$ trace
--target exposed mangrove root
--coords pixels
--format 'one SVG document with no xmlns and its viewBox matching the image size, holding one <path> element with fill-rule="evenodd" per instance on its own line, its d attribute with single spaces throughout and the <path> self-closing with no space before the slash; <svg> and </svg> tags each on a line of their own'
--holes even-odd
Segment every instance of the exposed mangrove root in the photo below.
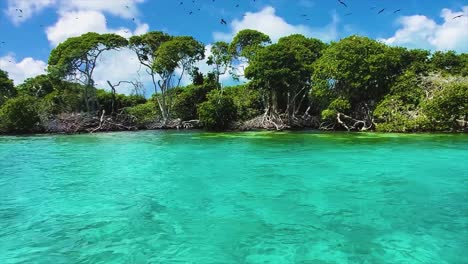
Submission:
<svg viewBox="0 0 468 264">
<path fill-rule="evenodd" d="M 123 114 L 118 114 L 114 116 L 106 116 L 104 110 L 99 117 L 97 115 L 77 113 L 65 113 L 55 116 L 47 118 L 44 123 L 46 124 L 45 128 L 46 132 L 57 133 L 78 133 L 83 132 L 88 133 L 92 133 L 100 131 L 109 131 L 132 130 L 137 130 L 137 128 L 134 124 L 134 117 Z"/>
<path fill-rule="evenodd" d="M 302 116 L 298 115 L 294 115 L 290 117 L 285 113 L 279 114 L 273 111 L 266 110 L 264 114 L 243 122 L 236 125 L 236 129 L 243 130 L 262 129 L 275 130 L 280 131 L 285 129 L 304 128 L 319 128 L 319 118 L 308 114 L 308 110 Z"/>
</svg>

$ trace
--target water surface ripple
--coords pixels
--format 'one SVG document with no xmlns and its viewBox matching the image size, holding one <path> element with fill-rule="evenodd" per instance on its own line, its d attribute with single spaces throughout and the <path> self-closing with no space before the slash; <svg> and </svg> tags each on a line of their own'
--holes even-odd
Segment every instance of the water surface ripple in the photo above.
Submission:
<svg viewBox="0 0 468 264">
<path fill-rule="evenodd" d="M 468 135 L 331 134 L 311 132 L 283 133 L 258 132 L 240 133 L 160 132 L 113 133 L 86 135 L 60 136 L 0 137 L 0 263 L 284 263 L 460 263 L 468 263 Z"/>
</svg>

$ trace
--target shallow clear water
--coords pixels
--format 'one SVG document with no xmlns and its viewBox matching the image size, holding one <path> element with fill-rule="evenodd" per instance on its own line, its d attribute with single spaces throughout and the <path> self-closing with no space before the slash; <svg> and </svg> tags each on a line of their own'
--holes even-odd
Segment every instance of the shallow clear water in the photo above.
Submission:
<svg viewBox="0 0 468 264">
<path fill-rule="evenodd" d="M 292 133 L 276 133 L 264 132 L 216 134 L 197 132 L 137 132 L 66 136 L 0 137 L 0 263 L 403 263 L 468 263 L 468 135 L 327 134 L 310 132 Z"/>
</svg>

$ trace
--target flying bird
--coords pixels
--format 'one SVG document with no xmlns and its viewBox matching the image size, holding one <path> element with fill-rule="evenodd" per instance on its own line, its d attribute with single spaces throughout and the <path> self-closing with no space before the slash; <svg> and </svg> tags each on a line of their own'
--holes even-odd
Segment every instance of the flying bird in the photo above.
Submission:
<svg viewBox="0 0 468 264">
<path fill-rule="evenodd" d="M 223 19 L 221 19 L 220 23 L 226 25 L 227 25 L 227 22 Z"/>
<path fill-rule="evenodd" d="M 401 11 L 401 9 L 398 9 L 393 12 L 394 14 Z"/>
<path fill-rule="evenodd" d="M 341 0 L 337 0 L 339 3 L 346 7 L 348 7 L 345 2 L 344 2 Z"/>
<path fill-rule="evenodd" d="M 382 9 L 377 13 L 379 14 L 383 13 L 385 9 L 384 7 L 383 9 Z"/>
<path fill-rule="evenodd" d="M 452 18 L 453 19 L 455 19 L 463 17 L 465 15 L 461 14 L 463 15 L 459 15 Z"/>
</svg>

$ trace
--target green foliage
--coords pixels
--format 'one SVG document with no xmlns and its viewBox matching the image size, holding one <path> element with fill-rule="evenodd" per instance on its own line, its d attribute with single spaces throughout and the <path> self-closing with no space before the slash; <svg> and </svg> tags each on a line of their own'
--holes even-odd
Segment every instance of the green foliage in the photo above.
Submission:
<svg viewBox="0 0 468 264">
<path fill-rule="evenodd" d="M 320 55 L 325 46 L 321 41 L 314 39 L 309 39 L 300 35 L 292 35 L 287 37 L 281 38 L 277 44 L 272 44 L 257 51 L 250 61 L 249 65 L 245 71 L 245 76 L 250 79 L 261 89 L 263 94 L 268 100 L 268 106 L 275 111 L 286 111 L 287 108 L 291 113 L 296 109 L 301 107 L 299 98 L 308 93 L 310 86 L 310 81 L 313 70 L 313 64 Z"/>
<path fill-rule="evenodd" d="M 336 98 L 336 99 L 332 101 L 329 105 L 327 109 L 323 110 L 321 114 L 321 119 L 324 121 L 332 121 L 336 120 L 337 113 L 347 113 L 351 108 L 351 106 L 348 100 L 343 98 Z"/>
<path fill-rule="evenodd" d="M 195 85 L 203 85 L 204 81 L 204 75 L 200 72 L 198 67 L 194 67 L 191 74 L 192 78 L 192 84 Z"/>
<path fill-rule="evenodd" d="M 249 29 L 245 29 L 240 31 L 239 31 L 233 39 L 229 46 L 229 51 L 231 55 L 235 58 L 243 57 L 250 60 L 256 52 L 258 50 L 262 47 L 271 42 L 270 37 L 265 34 L 255 30 Z"/>
<path fill-rule="evenodd" d="M 147 100 L 142 96 L 134 95 L 115 94 L 114 110 L 118 110 L 126 107 L 132 107 L 140 104 L 144 104 Z M 108 114 L 112 113 L 112 104 L 113 96 L 111 92 L 105 90 L 99 89 L 97 91 L 97 97 L 100 104 L 100 109 L 105 110 Z"/>
<path fill-rule="evenodd" d="M 429 120 L 435 130 L 448 130 L 453 129 L 455 130 L 461 128 L 460 123 L 456 120 L 461 120 L 468 121 L 468 83 L 466 80 L 463 82 L 450 83 L 442 88 L 442 89 L 435 92 L 432 98 L 426 101 L 422 105 L 422 110 Z"/>
<path fill-rule="evenodd" d="M 206 128 L 210 130 L 225 130 L 229 128 L 231 124 L 236 118 L 236 106 L 233 100 L 228 96 L 224 94 L 222 90 L 212 90 L 208 95 L 208 100 L 202 103 L 198 106 L 199 119 L 202 125 Z"/>
<path fill-rule="evenodd" d="M 38 112 L 38 106 L 37 101 L 34 97 L 28 96 L 19 96 L 21 97 L 12 98 L 7 101 L 1 106 L 0 111 L 0 131 L 11 133 L 28 133 L 35 132 L 40 130 L 40 120 Z"/>
<path fill-rule="evenodd" d="M 374 112 L 377 123 L 376 127 L 377 131 L 386 132 L 411 132 L 419 130 L 423 126 L 425 122 L 425 118 L 423 116 L 419 115 L 416 106 L 410 104 L 406 104 L 399 96 L 395 95 L 388 96 L 378 104 Z"/>
<path fill-rule="evenodd" d="M 314 66 L 313 83 L 316 88 L 333 90 L 336 97 L 341 96 L 349 99 L 352 107 L 355 107 L 362 102 L 374 102 L 378 101 L 389 91 L 389 87 L 402 70 L 400 62 L 401 51 L 389 47 L 379 42 L 365 37 L 352 36 L 332 44 L 323 52 L 323 56 L 318 60 Z"/>
<path fill-rule="evenodd" d="M 163 74 L 166 73 L 171 74 L 178 68 L 185 70 L 191 70 L 192 65 L 197 61 L 204 59 L 204 45 L 192 37 L 188 36 L 177 36 L 161 44 L 159 48 L 156 51 L 156 57 L 153 63 L 153 67 L 157 73 Z"/>
<path fill-rule="evenodd" d="M 433 68 L 437 71 L 441 71 L 442 73 L 454 75 L 468 76 L 468 57 L 467 59 L 468 54 L 464 54 L 458 55 L 453 51 L 449 51 L 445 52 L 437 51 L 432 56 L 430 60 Z"/>
<path fill-rule="evenodd" d="M 223 91 L 224 94 L 232 99 L 236 107 L 237 111 L 237 120 L 242 121 L 248 120 L 257 116 L 261 114 L 264 108 L 260 91 L 252 88 L 247 85 L 238 85 L 240 86 L 228 87 L 224 88 Z"/>
<path fill-rule="evenodd" d="M 94 68 L 97 58 L 103 51 L 108 50 L 115 49 L 126 46 L 128 43 L 126 39 L 116 34 L 101 34 L 90 32 L 77 37 L 72 37 L 61 43 L 55 48 L 51 52 L 48 63 L 48 71 L 53 77 L 64 78 L 68 76 L 75 75 L 76 71 L 81 70 L 88 71 Z"/>
<path fill-rule="evenodd" d="M 86 106 L 83 104 L 82 97 L 82 91 L 77 89 L 68 89 L 70 90 L 59 91 L 55 91 L 49 94 L 43 98 L 40 102 L 40 110 L 41 114 L 48 116 L 57 115 L 61 113 L 74 113 L 84 111 L 86 110 Z"/>
<path fill-rule="evenodd" d="M 229 44 L 225 42 L 216 42 L 212 45 L 211 50 L 211 54 L 208 58 L 207 63 L 208 65 L 213 66 L 213 72 L 216 76 L 216 80 L 219 84 L 219 76 L 226 73 L 226 72 L 231 65 L 232 56 L 229 52 Z"/>
<path fill-rule="evenodd" d="M 41 98 L 53 92 L 55 88 L 53 87 L 55 86 L 53 81 L 52 81 L 48 75 L 38 75 L 37 77 L 31 78 L 26 79 L 23 83 L 17 87 L 18 93 L 33 96 L 37 98 Z"/>
<path fill-rule="evenodd" d="M 115 34 L 101 34 L 90 32 L 77 37 L 72 37 L 61 43 L 51 51 L 48 64 L 48 73 L 55 79 L 69 79 L 79 81 L 85 86 L 84 95 L 87 111 L 91 111 L 96 110 L 97 104 L 95 96 L 96 92 L 94 86 L 93 73 L 98 59 L 103 52 L 108 50 L 117 49 L 128 45 L 128 41 L 124 38 Z"/>
<path fill-rule="evenodd" d="M 162 44 L 172 39 L 172 37 L 167 34 L 163 32 L 157 31 L 152 31 L 139 36 L 132 36 L 129 41 L 130 48 L 135 51 L 141 63 L 148 66 L 151 68 L 153 63 L 156 52 Z"/>
<path fill-rule="evenodd" d="M 173 110 L 176 117 L 180 118 L 185 121 L 189 120 L 198 119 L 197 105 L 203 102 L 207 99 L 207 94 L 211 91 L 217 88 L 214 84 L 206 84 L 198 86 L 191 85 L 181 89 L 181 92 L 176 95 L 174 101 L 174 105 Z"/>
<path fill-rule="evenodd" d="M 364 122 L 364 128 L 397 132 L 467 130 L 468 110 L 468 53 L 458 54 L 452 51 L 432 53 L 426 50 L 392 47 L 366 37 L 352 36 L 330 44 L 298 34 L 282 37 L 274 45 L 268 36 L 255 30 L 247 29 L 239 32 L 231 43 L 217 42 L 212 45 L 207 63 L 213 70 L 204 75 L 195 64 L 204 58 L 205 46 L 191 36 L 172 36 L 156 31 L 131 37 L 129 41 L 117 35 L 90 33 L 68 39 L 52 50 L 49 60 L 48 75 L 41 75 L 28 79 L 22 84 L 15 88 L 7 73 L 0 70 L 0 127 L 5 132 L 33 132 L 40 128 L 40 121 L 49 121 L 59 114 L 103 109 L 108 113 L 125 113 L 134 117 L 137 126 L 144 128 L 157 120 L 164 124 L 173 117 L 185 120 L 200 119 L 202 126 L 212 130 L 227 130 L 234 121 L 245 121 L 266 113 L 288 125 L 300 124 L 321 117 L 323 128 L 339 129 L 340 125 L 357 131 Z M 141 64 L 152 78 L 155 92 L 150 101 L 140 96 L 128 96 L 94 89 L 93 73 L 99 57 L 104 51 L 129 46 L 136 54 Z M 243 85 L 221 89 L 220 76 L 228 71 L 234 79 L 241 77 L 233 69 L 248 62 L 243 75 L 251 82 Z M 193 85 L 180 87 L 183 73 L 192 75 Z M 342 122 L 355 122 L 359 126 L 337 124 L 337 113 L 343 113 Z"/>
<path fill-rule="evenodd" d="M 0 106 L 9 98 L 13 98 L 16 94 L 16 90 L 14 86 L 13 81 L 8 77 L 8 73 L 0 69 Z"/>
<path fill-rule="evenodd" d="M 136 125 L 140 128 L 144 128 L 148 125 L 156 121 L 157 118 L 161 116 L 160 112 L 156 110 L 159 108 L 156 105 L 155 101 L 151 100 L 150 100 L 146 102 L 147 103 L 136 105 L 136 106 L 124 108 L 124 112 L 134 117 Z"/>
</svg>

